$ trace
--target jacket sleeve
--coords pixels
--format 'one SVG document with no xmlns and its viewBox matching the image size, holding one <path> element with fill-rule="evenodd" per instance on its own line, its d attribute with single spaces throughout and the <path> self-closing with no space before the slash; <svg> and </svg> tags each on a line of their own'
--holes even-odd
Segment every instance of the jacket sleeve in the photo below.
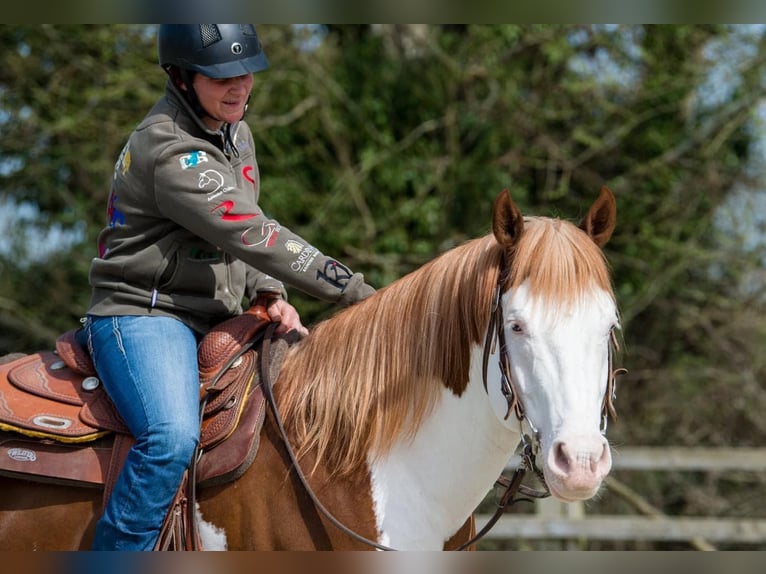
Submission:
<svg viewBox="0 0 766 574">
<path fill-rule="evenodd" d="M 253 166 L 242 166 L 238 174 L 220 150 L 203 140 L 196 140 L 193 144 L 182 142 L 171 145 L 158 156 L 154 168 L 156 202 L 162 213 L 204 240 L 269 276 L 319 299 L 345 305 L 353 303 L 365 298 L 374 292 L 361 273 L 356 273 L 336 259 L 324 255 L 319 249 L 275 220 L 266 216 L 256 202 L 256 193 L 247 178 L 247 173 Z M 193 150 L 189 145 L 201 145 Z"/>
<path fill-rule="evenodd" d="M 252 301 L 256 299 L 258 295 L 266 293 L 274 295 L 279 295 L 282 299 L 287 300 L 288 295 L 282 282 L 248 265 L 246 267 L 246 288 L 245 292 L 248 299 Z"/>
</svg>

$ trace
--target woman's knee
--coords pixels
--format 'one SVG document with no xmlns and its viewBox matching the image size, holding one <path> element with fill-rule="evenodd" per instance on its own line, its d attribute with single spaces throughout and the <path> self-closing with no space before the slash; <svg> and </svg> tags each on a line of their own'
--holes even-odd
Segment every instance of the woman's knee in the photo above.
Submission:
<svg viewBox="0 0 766 574">
<path fill-rule="evenodd" d="M 151 458 L 169 461 L 190 461 L 199 441 L 199 428 L 198 424 L 191 425 L 171 422 L 167 422 L 150 426 L 146 433 L 146 441 L 147 453 Z"/>
</svg>

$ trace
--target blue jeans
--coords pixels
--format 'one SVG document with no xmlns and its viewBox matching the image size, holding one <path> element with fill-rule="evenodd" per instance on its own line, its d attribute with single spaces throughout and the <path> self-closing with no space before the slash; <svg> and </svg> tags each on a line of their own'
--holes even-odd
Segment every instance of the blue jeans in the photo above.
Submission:
<svg viewBox="0 0 766 574">
<path fill-rule="evenodd" d="M 195 332 L 180 321 L 168 317 L 130 316 L 99 317 L 88 315 L 83 332 L 97 372 L 106 390 L 136 441 L 130 451 L 101 517 L 96 526 L 93 550 L 153 550 L 166 513 L 199 441 L 199 381 L 197 355 L 197 338 Z"/>
</svg>

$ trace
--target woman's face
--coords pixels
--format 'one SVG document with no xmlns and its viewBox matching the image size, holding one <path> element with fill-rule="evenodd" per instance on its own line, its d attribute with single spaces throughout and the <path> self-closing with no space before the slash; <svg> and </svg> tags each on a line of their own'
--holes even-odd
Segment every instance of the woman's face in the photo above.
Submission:
<svg viewBox="0 0 766 574">
<path fill-rule="evenodd" d="M 248 99 L 253 86 L 253 74 L 248 74 L 231 78 L 219 79 L 212 79 L 199 73 L 194 75 L 193 85 L 200 103 L 210 117 L 206 116 L 202 119 L 210 129 L 217 130 L 225 123 L 235 123 L 243 117 Z"/>
</svg>

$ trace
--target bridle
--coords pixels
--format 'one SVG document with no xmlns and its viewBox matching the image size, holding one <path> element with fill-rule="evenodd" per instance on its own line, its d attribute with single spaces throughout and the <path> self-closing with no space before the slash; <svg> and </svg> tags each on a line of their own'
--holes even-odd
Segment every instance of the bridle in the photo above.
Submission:
<svg viewBox="0 0 766 574">
<path fill-rule="evenodd" d="M 541 451 L 539 434 L 536 428 L 529 419 L 523 404 L 514 388 L 511 372 L 510 356 L 505 335 L 503 310 L 501 302 L 503 283 L 501 273 L 493 298 L 483 351 L 482 374 L 485 392 L 489 394 L 488 385 L 488 368 L 490 356 L 497 350 L 499 367 L 501 375 L 500 388 L 507 404 L 504 420 L 508 419 L 513 411 L 519 423 L 521 440 L 518 448 L 521 452 L 521 462 L 510 481 L 503 476 L 496 481 L 496 486 L 502 486 L 506 489 L 499 499 L 496 511 L 482 530 L 470 541 L 461 547 L 461 550 L 468 547 L 487 533 L 505 512 L 506 507 L 521 501 L 528 501 L 532 498 L 545 498 L 551 495 L 543 474 L 536 464 L 535 457 Z M 613 370 L 613 353 L 618 346 L 614 328 L 610 333 L 610 343 L 608 349 L 608 380 L 601 411 L 602 419 L 600 430 L 605 435 L 609 416 L 616 418 L 614 403 L 616 396 L 615 380 L 617 375 L 628 372 L 624 369 Z M 534 472 L 544 490 L 531 489 L 521 483 L 527 471 Z M 532 438 L 524 432 L 524 422 L 532 430 Z M 514 498 L 518 493 L 527 498 Z"/>
<path fill-rule="evenodd" d="M 501 377 L 501 391 L 507 402 L 507 410 L 503 420 L 508 419 L 513 410 L 520 424 L 526 422 L 536 436 L 536 428 L 530 421 L 513 385 L 509 354 L 505 335 L 503 310 L 501 302 L 502 290 L 502 281 L 498 281 L 493 298 L 489 322 L 484 343 L 482 373 L 485 392 L 489 393 L 488 388 L 488 370 L 489 358 L 496 350 L 495 341 L 499 342 L 499 356 L 498 360 Z M 614 328 L 610 333 L 610 343 L 608 347 L 608 374 L 607 387 L 602 402 L 601 414 L 602 420 L 600 428 L 601 433 L 605 435 L 609 416 L 616 418 L 614 403 L 616 399 L 616 388 L 615 381 L 616 377 L 628 371 L 622 368 L 613 370 L 613 358 L 614 350 L 619 348 Z M 523 443 L 525 435 L 522 428 L 521 436 Z"/>
<path fill-rule="evenodd" d="M 526 419 L 524 408 L 513 388 L 510 367 L 510 362 L 505 334 L 503 310 L 501 304 L 502 286 L 500 281 L 496 287 L 492 302 L 489 323 L 486 333 L 483 352 L 482 374 L 485 392 L 489 393 L 488 386 L 488 367 L 490 355 L 495 352 L 495 340 L 499 341 L 499 366 L 501 374 L 501 391 L 507 402 L 507 410 L 503 420 L 507 420 L 513 410 L 520 423 Z"/>
<path fill-rule="evenodd" d="M 484 389 L 488 392 L 487 375 L 489 358 L 494 351 L 496 337 L 499 344 L 499 363 L 501 375 L 501 390 L 507 402 L 506 420 L 514 412 L 522 427 L 521 440 L 518 450 L 521 461 L 511 477 L 501 475 L 495 483 L 495 487 L 502 490 L 496 502 L 496 510 L 481 530 L 457 549 L 461 551 L 470 548 L 491 530 L 509 506 L 522 501 L 550 496 L 543 474 L 536 464 L 536 454 L 540 451 L 539 437 L 536 429 L 529 420 L 512 382 L 509 357 L 504 330 L 504 321 L 501 301 L 502 285 L 499 281 L 494 296 L 483 351 L 483 377 Z M 396 549 L 366 538 L 346 526 L 323 505 L 310 485 L 289 442 L 287 433 L 276 405 L 269 374 L 270 345 L 278 323 L 271 323 L 264 332 L 261 351 L 261 376 L 264 394 L 270 407 L 292 466 L 305 490 L 316 507 L 329 522 L 354 540 L 379 550 L 392 551 Z M 612 371 L 612 347 L 617 344 L 612 332 L 609 354 L 609 379 L 602 407 L 602 433 L 606 432 L 606 421 L 609 415 L 615 416 L 613 402 L 615 398 L 615 376 L 625 370 Z M 522 484 L 528 470 L 534 472 L 545 490 L 536 490 Z M 524 421 L 532 429 L 533 439 L 523 432 Z"/>
</svg>

